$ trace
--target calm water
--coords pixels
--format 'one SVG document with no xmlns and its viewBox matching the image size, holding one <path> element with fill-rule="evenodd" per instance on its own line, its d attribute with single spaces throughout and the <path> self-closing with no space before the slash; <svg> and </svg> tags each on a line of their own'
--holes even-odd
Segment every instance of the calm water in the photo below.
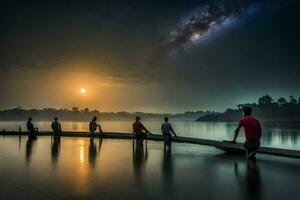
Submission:
<svg viewBox="0 0 300 200">
<path fill-rule="evenodd" d="M 239 200 L 250 199 L 279 200 L 286 199 L 293 200 L 299 198 L 300 162 L 296 159 L 281 158 L 270 156 L 258 155 L 256 162 L 246 162 L 243 157 L 238 157 L 224 154 L 215 148 L 198 145 L 182 144 L 173 144 L 172 152 L 163 153 L 162 142 L 149 141 L 147 151 L 142 149 L 132 151 L 132 140 L 114 140 L 104 139 L 101 144 L 99 140 L 91 141 L 87 138 L 62 138 L 60 143 L 51 140 L 49 136 L 42 136 L 34 141 L 28 141 L 27 137 L 7 136 L 0 138 L 0 182 L 1 188 L 0 199 L 108 199 L 218 199 L 222 200 L 226 199 Z"/>
<path fill-rule="evenodd" d="M 208 122 L 193 122 L 174 122 L 172 123 L 175 130 L 179 136 L 208 139 L 215 140 L 232 139 L 234 130 L 236 127 L 236 123 Z M 300 150 L 300 128 L 294 128 L 288 125 L 283 126 L 285 127 L 271 126 L 263 126 L 263 132 L 262 145 L 267 146 L 283 148 L 290 149 L 295 149 Z M 128 133 L 132 131 L 132 121 L 104 121 L 100 123 L 104 131 L 113 132 L 126 132 Z M 88 131 L 88 122 L 62 122 L 62 126 L 63 130 L 68 131 Z M 25 122 L 6 122 L 2 121 L 4 122 L 0 122 L 0 130 L 4 129 L 9 130 L 18 130 L 18 126 L 22 126 L 22 130 L 26 130 Z M 160 121 L 148 121 L 144 122 L 145 126 L 153 133 L 160 134 Z M 45 131 L 50 131 L 50 122 L 36 122 L 35 124 L 40 130 Z M 243 130 L 240 135 L 239 140 L 241 143 L 244 139 Z"/>
</svg>

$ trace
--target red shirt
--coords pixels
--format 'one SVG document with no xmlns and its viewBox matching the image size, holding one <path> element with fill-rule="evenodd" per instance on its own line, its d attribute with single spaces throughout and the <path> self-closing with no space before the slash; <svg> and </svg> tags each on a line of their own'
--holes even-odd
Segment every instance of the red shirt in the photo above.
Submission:
<svg viewBox="0 0 300 200">
<path fill-rule="evenodd" d="M 251 116 L 245 116 L 244 118 L 240 120 L 239 125 L 245 128 L 244 129 L 244 130 L 247 142 L 249 140 L 256 140 L 260 139 L 262 132 L 260 122 L 258 120 Z"/>
<path fill-rule="evenodd" d="M 133 125 L 133 133 L 138 134 L 144 134 L 144 132 L 142 132 L 147 130 L 141 122 L 134 122 Z"/>
</svg>

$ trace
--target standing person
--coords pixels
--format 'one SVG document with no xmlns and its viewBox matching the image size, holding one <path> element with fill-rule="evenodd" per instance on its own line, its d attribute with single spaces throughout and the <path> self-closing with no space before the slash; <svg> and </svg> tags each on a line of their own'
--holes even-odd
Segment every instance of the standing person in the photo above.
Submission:
<svg viewBox="0 0 300 200">
<path fill-rule="evenodd" d="M 137 140 L 137 142 L 139 145 L 143 145 L 143 142 L 144 140 L 147 136 L 147 134 L 152 134 L 151 132 L 146 129 L 144 125 L 140 122 L 140 117 L 138 116 L 137 115 L 136 120 L 133 124 L 133 133 L 134 133 Z"/>
<path fill-rule="evenodd" d="M 164 141 L 167 145 L 167 146 L 171 147 L 171 145 L 172 133 L 175 137 L 177 136 L 172 126 L 169 122 L 168 117 L 166 117 L 165 116 L 164 121 L 161 126 L 161 131 L 164 137 Z"/>
<path fill-rule="evenodd" d="M 251 107 L 244 107 L 243 110 L 244 118 L 240 120 L 239 124 L 235 131 L 234 139 L 230 142 L 236 143 L 236 140 L 240 130 L 242 126 L 244 129 L 246 140 L 244 144 L 244 148 L 246 149 L 246 155 L 247 159 L 254 159 L 257 150 L 260 146 L 260 140 L 262 133 L 262 131 L 260 123 L 258 120 L 251 116 L 252 111 Z"/>
<path fill-rule="evenodd" d="M 36 137 L 38 130 L 38 128 L 35 128 L 32 122 L 32 118 L 30 117 L 29 116 L 27 123 L 27 129 L 29 132 L 29 136 L 34 139 Z"/>
<path fill-rule="evenodd" d="M 96 128 L 99 128 L 99 132 L 100 132 L 102 136 L 103 134 L 103 130 L 102 132 L 101 126 L 96 123 L 97 119 L 97 118 L 95 115 L 92 120 L 89 124 L 89 128 L 90 134 L 91 139 L 93 139 L 95 131 L 98 129 Z"/>
<path fill-rule="evenodd" d="M 54 137 L 59 137 L 62 131 L 61 129 L 61 125 L 58 121 L 58 119 L 59 118 L 55 117 L 53 123 L 52 121 L 51 127 L 53 131 Z"/>
</svg>

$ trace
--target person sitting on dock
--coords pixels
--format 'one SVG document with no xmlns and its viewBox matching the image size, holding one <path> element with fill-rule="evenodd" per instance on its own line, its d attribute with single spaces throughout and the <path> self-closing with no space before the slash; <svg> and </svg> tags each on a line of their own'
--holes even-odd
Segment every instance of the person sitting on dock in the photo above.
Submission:
<svg viewBox="0 0 300 200">
<path fill-rule="evenodd" d="M 246 140 L 244 144 L 244 148 L 246 149 L 246 155 L 247 159 L 251 159 L 255 158 L 255 155 L 257 150 L 260 146 L 260 140 L 262 133 L 262 131 L 260 123 L 258 120 L 251 116 L 252 111 L 251 107 L 245 107 L 243 108 L 244 118 L 240 120 L 239 124 L 235 131 L 234 139 L 230 142 L 236 143 L 236 140 L 240 130 L 242 126 L 244 129 Z"/>
<path fill-rule="evenodd" d="M 92 139 L 94 138 L 94 134 L 97 129 L 98 127 L 99 129 L 99 131 L 102 136 L 103 134 L 103 130 L 102 132 L 101 126 L 96 123 L 97 119 L 97 118 L 95 115 L 92 120 L 89 124 L 89 128 L 91 140 Z"/>
<path fill-rule="evenodd" d="M 51 127 L 53 131 L 54 137 L 59 137 L 62 131 L 61 129 L 61 125 L 58 121 L 58 119 L 59 118 L 55 117 L 53 123 L 52 121 Z"/>
<path fill-rule="evenodd" d="M 30 137 L 35 138 L 38 132 L 38 128 L 35 128 L 32 122 L 32 119 L 33 118 L 29 117 L 27 123 L 27 130 L 29 131 L 29 135 Z"/>
<path fill-rule="evenodd" d="M 140 122 L 140 117 L 138 116 L 137 115 L 136 120 L 133 124 L 133 132 L 137 140 L 137 142 L 139 145 L 143 145 L 143 142 L 144 140 L 147 136 L 147 134 L 152 134 L 151 132 L 146 129 L 144 125 Z"/>
<path fill-rule="evenodd" d="M 162 123 L 161 127 L 161 131 L 164 137 L 164 141 L 167 146 L 171 147 L 171 145 L 172 133 L 175 137 L 177 136 L 173 128 L 168 119 L 168 117 L 165 117 L 164 119 L 164 123 Z"/>
</svg>

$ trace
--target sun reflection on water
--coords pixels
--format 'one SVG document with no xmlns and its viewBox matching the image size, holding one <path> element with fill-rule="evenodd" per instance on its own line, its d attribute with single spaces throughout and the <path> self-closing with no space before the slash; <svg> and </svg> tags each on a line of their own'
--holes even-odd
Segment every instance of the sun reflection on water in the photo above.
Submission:
<svg viewBox="0 0 300 200">
<path fill-rule="evenodd" d="M 83 164 L 84 162 L 84 141 L 82 140 L 78 141 L 80 142 L 80 145 L 79 152 L 80 150 L 79 154 L 79 158 L 81 163 Z"/>
</svg>

